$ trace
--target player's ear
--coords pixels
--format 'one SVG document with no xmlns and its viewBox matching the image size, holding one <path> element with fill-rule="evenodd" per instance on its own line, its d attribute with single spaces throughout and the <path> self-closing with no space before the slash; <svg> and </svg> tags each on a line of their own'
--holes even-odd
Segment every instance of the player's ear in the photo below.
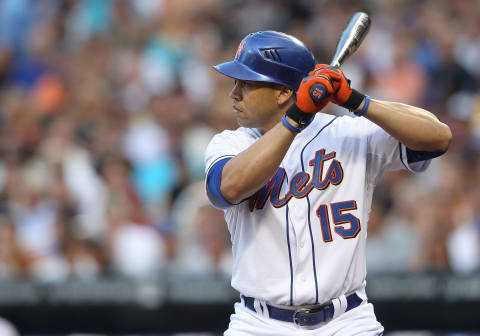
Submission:
<svg viewBox="0 0 480 336">
<path fill-rule="evenodd" d="M 278 86 L 277 91 L 277 101 L 278 105 L 283 105 L 289 101 L 294 95 L 294 91 L 291 89 L 287 87 L 283 86 Z"/>
</svg>

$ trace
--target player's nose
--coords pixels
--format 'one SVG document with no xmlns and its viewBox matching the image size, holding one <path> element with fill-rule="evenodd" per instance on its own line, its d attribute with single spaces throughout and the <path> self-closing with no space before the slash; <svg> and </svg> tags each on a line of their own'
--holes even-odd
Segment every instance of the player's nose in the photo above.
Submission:
<svg viewBox="0 0 480 336">
<path fill-rule="evenodd" d="M 233 86 L 231 91 L 230 92 L 229 97 L 235 100 L 240 100 L 241 98 L 241 88 L 240 81 L 236 80 L 234 83 L 234 86 Z"/>
</svg>

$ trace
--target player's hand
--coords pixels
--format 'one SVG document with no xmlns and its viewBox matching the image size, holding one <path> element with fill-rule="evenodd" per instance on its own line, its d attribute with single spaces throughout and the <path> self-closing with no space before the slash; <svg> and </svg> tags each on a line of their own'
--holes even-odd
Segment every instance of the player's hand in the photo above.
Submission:
<svg viewBox="0 0 480 336">
<path fill-rule="evenodd" d="M 316 68 L 305 77 L 303 79 L 297 91 L 296 103 L 294 104 L 287 110 L 286 115 L 287 116 L 299 125 L 298 129 L 304 129 L 313 119 L 314 114 L 320 111 L 327 105 L 330 100 L 329 98 L 336 94 L 338 90 L 334 85 L 333 77 L 323 73 L 316 73 Z M 323 67 L 328 65 L 322 64 Z"/>
<path fill-rule="evenodd" d="M 315 68 L 311 73 L 316 75 L 320 75 L 327 76 L 333 84 L 334 89 L 334 93 L 330 97 L 330 101 L 336 104 L 347 108 L 351 110 L 356 110 L 363 100 L 365 96 L 357 91 L 350 87 L 350 80 L 346 78 L 341 69 L 337 67 L 326 65 L 328 64 L 318 64 Z"/>
<path fill-rule="evenodd" d="M 329 76 L 321 73 L 318 74 L 311 71 L 308 76 L 303 79 L 297 91 L 297 97 L 296 104 L 299 109 L 305 113 L 314 114 L 323 109 L 329 103 L 328 97 L 336 93 L 335 92 L 334 84 Z"/>
<path fill-rule="evenodd" d="M 326 64 L 318 64 L 315 68 L 311 73 L 314 74 L 327 76 L 332 81 L 334 88 L 334 93 L 330 97 L 330 101 L 338 105 L 342 105 L 347 101 L 350 96 L 352 92 L 350 85 L 350 80 L 347 79 L 343 73 L 338 67 L 330 66 Z"/>
</svg>

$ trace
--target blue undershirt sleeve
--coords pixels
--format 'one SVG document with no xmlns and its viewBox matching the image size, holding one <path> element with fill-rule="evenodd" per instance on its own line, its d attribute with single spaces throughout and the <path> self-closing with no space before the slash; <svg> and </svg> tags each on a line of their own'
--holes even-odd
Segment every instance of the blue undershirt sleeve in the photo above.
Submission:
<svg viewBox="0 0 480 336">
<path fill-rule="evenodd" d="M 426 151 L 420 151 L 412 150 L 408 148 L 406 148 L 407 158 L 408 163 L 413 163 L 432 159 L 440 156 L 442 155 L 447 151 L 432 151 L 434 152 Z"/>
<path fill-rule="evenodd" d="M 209 199 L 215 207 L 221 209 L 225 209 L 233 205 L 222 195 L 220 190 L 221 180 L 223 169 L 225 165 L 232 157 L 228 157 L 218 161 L 209 169 L 206 180 L 206 188 L 207 194 Z"/>
</svg>

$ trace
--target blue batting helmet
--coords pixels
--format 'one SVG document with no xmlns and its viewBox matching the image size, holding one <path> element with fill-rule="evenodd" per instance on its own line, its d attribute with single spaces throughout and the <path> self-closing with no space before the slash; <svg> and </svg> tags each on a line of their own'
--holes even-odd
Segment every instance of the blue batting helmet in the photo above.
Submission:
<svg viewBox="0 0 480 336">
<path fill-rule="evenodd" d="M 274 31 L 262 31 L 247 35 L 240 43 L 233 61 L 219 64 L 213 67 L 221 73 L 229 77 L 241 80 L 257 81 L 275 83 L 297 90 L 303 77 L 307 76 L 309 72 L 313 70 L 316 64 L 315 59 L 311 51 L 299 40 L 292 36 L 282 33 Z"/>
</svg>

